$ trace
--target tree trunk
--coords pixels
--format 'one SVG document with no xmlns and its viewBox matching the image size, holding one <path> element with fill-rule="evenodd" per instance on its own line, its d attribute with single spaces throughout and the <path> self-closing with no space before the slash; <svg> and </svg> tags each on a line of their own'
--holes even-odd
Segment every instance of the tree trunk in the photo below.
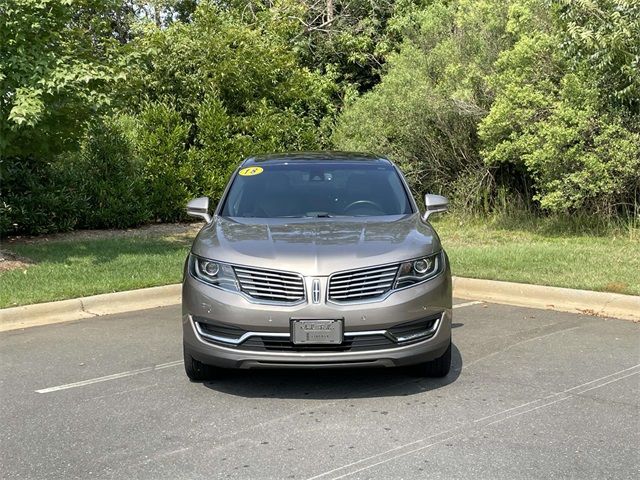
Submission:
<svg viewBox="0 0 640 480">
<path fill-rule="evenodd" d="M 326 21 L 330 29 L 330 27 L 334 17 L 334 5 L 333 0 L 326 0 L 326 8 L 327 10 Z"/>
</svg>

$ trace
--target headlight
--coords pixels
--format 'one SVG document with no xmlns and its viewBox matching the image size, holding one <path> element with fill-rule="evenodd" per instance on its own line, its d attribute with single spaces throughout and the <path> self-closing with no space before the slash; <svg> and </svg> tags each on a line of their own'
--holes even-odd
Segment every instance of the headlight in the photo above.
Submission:
<svg viewBox="0 0 640 480">
<path fill-rule="evenodd" d="M 233 268 L 229 265 L 215 261 L 199 257 L 194 255 L 189 255 L 189 268 L 191 275 L 204 283 L 218 287 L 225 290 L 237 292 L 239 289 L 238 283 Z"/>
<path fill-rule="evenodd" d="M 401 264 L 395 286 L 396 289 L 412 285 L 426 280 L 438 274 L 441 269 L 441 254 L 440 253 L 412 260 Z"/>
</svg>

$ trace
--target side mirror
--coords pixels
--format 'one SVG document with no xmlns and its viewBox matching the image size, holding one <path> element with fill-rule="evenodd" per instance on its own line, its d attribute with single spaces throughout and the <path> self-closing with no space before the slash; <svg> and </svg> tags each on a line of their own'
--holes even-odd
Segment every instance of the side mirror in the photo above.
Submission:
<svg viewBox="0 0 640 480">
<path fill-rule="evenodd" d="M 199 197 L 188 202 L 187 207 L 187 213 L 189 216 L 198 217 L 204 219 L 207 223 L 211 222 L 211 217 L 209 213 L 209 197 Z"/>
<path fill-rule="evenodd" d="M 425 203 L 426 209 L 424 214 L 422 218 L 425 221 L 427 221 L 430 215 L 436 213 L 440 213 L 448 211 L 448 199 L 443 196 L 431 194 L 425 194 Z"/>
</svg>

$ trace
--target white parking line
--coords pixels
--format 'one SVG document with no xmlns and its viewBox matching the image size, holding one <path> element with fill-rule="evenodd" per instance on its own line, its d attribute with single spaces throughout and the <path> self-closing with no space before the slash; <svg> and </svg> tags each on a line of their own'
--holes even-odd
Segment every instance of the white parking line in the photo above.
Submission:
<svg viewBox="0 0 640 480">
<path fill-rule="evenodd" d="M 138 374 L 151 372 L 157 370 L 180 365 L 184 362 L 181 359 L 176 361 L 170 362 L 153 366 L 109 375 L 67 384 L 35 390 L 36 393 L 49 393 L 93 384 L 132 376 Z M 480 301 L 473 301 L 454 305 L 453 308 L 460 308 L 484 303 Z"/>
<path fill-rule="evenodd" d="M 464 365 L 465 369 L 467 369 L 472 366 L 478 363 L 494 356 L 505 352 L 515 347 L 534 341 L 549 337 L 554 335 L 561 334 L 578 329 L 583 327 L 579 325 L 577 326 L 571 327 L 564 329 L 553 331 L 553 332 L 538 336 L 529 338 L 513 344 L 511 344 L 500 350 L 498 350 L 469 362 Z"/>
<path fill-rule="evenodd" d="M 57 386 L 36 390 L 35 393 L 49 393 L 88 385 L 117 379 L 154 371 L 180 365 L 183 363 L 183 360 L 180 360 L 143 368 L 114 374 L 81 381 Z"/>
<path fill-rule="evenodd" d="M 493 414 L 445 431 L 396 447 L 308 478 L 307 480 L 317 480 L 326 478 L 332 480 L 339 480 L 417 452 L 424 450 L 452 439 L 473 430 L 481 430 L 490 426 L 573 398 L 585 392 L 597 389 L 640 373 L 639 364 L 567 389 Z M 473 427 L 474 423 L 480 423 L 479 427 Z M 439 438 L 427 444 L 427 440 Z M 489 422 L 485 420 L 498 418 Z M 555 397 L 554 401 L 546 401 Z M 531 405 L 535 405 L 530 408 L 524 409 Z M 515 411 L 509 415 L 504 414 Z M 382 458 L 374 462 L 370 461 Z"/>
<path fill-rule="evenodd" d="M 481 304 L 485 302 L 479 301 L 469 301 L 471 302 L 467 302 L 458 304 L 454 304 L 452 307 L 453 309 L 466 307 Z"/>
</svg>

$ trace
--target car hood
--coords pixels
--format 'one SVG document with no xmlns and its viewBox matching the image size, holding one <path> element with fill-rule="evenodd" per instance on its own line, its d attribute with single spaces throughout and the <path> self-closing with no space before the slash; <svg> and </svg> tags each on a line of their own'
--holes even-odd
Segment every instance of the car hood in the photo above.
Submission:
<svg viewBox="0 0 640 480">
<path fill-rule="evenodd" d="M 399 216 L 344 218 L 264 219 L 216 217 L 199 232 L 191 251 L 200 256 L 233 264 L 301 273 L 306 276 L 325 276 L 337 271 L 395 262 L 430 254 L 440 250 L 440 241 L 431 226 L 421 220 L 419 214 Z"/>
</svg>

